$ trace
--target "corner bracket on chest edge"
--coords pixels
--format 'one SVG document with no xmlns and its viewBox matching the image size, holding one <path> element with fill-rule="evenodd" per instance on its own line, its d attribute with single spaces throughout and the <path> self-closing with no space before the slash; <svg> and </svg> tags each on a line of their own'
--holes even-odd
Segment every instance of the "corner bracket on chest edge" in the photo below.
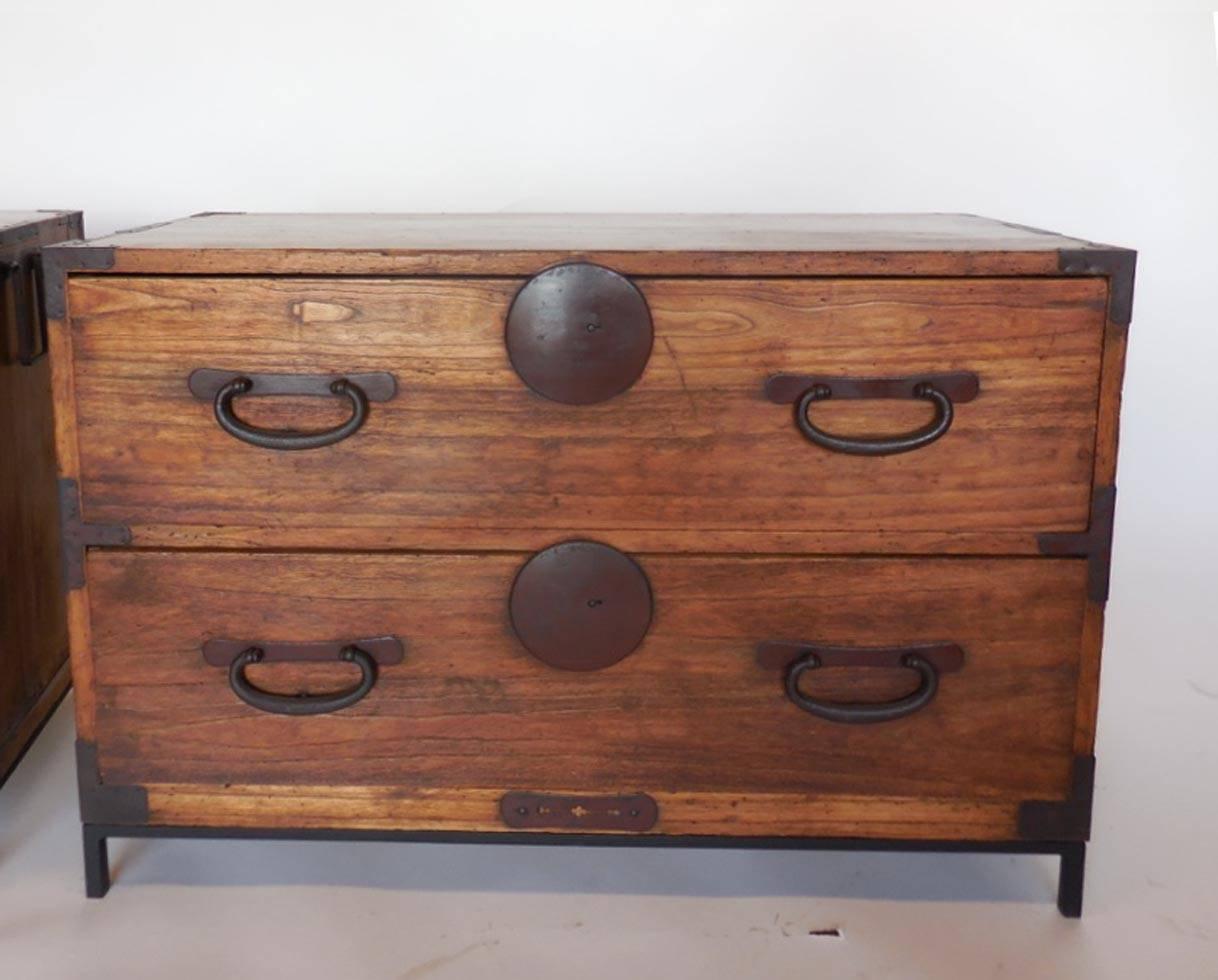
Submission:
<svg viewBox="0 0 1218 980">
<path fill-rule="evenodd" d="M 106 272 L 114 266 L 115 260 L 114 249 L 109 247 L 89 246 L 74 241 L 44 248 L 41 257 L 43 274 L 44 304 L 45 316 L 50 320 L 64 320 L 67 314 L 67 275 L 72 272 Z"/>
<path fill-rule="evenodd" d="M 78 739 L 76 745 L 77 772 L 81 819 L 87 824 L 146 825 L 149 821 L 149 812 L 147 792 L 142 786 L 117 786 L 107 785 L 102 782 L 96 745 L 89 741 Z"/>
<path fill-rule="evenodd" d="M 1133 295 L 1137 253 L 1133 250 L 1100 246 L 1087 248 L 1071 249 L 1059 249 L 1058 254 L 1059 271 L 1063 274 L 1077 276 L 1106 276 L 1109 281 L 1108 321 L 1123 331 L 1129 327 L 1132 317 Z"/>
<path fill-rule="evenodd" d="M 1066 799 L 1061 801 L 1025 801 L 1019 805 L 1017 816 L 1017 829 L 1019 837 L 1024 840 L 1087 841 L 1090 835 L 1095 765 L 1095 756 L 1075 756 L 1072 767 L 1070 790 Z"/>
<path fill-rule="evenodd" d="M 129 528 L 123 525 L 113 525 L 83 522 L 81 513 L 79 489 L 76 479 L 63 478 L 58 481 L 60 513 L 62 567 L 64 588 L 69 591 L 81 588 L 85 583 L 85 553 L 87 548 L 93 546 L 125 546 L 130 544 L 132 536 Z"/>
<path fill-rule="evenodd" d="M 1101 605 L 1108 600 L 1116 492 L 1115 486 L 1096 487 L 1093 492 L 1088 529 L 1084 532 L 1043 532 L 1036 537 L 1041 555 L 1065 557 L 1084 557 L 1088 559 L 1088 598 Z"/>
</svg>

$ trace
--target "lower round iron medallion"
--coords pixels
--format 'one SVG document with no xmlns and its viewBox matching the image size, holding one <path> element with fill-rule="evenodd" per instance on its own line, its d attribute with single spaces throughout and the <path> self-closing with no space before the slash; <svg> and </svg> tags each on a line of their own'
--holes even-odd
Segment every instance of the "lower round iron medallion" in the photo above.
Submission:
<svg viewBox="0 0 1218 980">
<path fill-rule="evenodd" d="M 631 653 L 640 643 L 649 629 L 652 613 L 652 595 L 648 577 L 634 560 L 612 547 L 589 541 L 568 541 L 538 552 L 521 568 L 511 589 L 510 614 L 515 633 L 531 654 L 552 667 L 569 670 L 596 670 L 615 664 Z"/>
</svg>

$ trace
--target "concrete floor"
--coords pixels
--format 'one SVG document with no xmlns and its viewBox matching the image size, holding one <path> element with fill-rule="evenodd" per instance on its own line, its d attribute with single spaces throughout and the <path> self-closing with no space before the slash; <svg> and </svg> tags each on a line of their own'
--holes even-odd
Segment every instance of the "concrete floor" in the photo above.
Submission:
<svg viewBox="0 0 1218 980">
<path fill-rule="evenodd" d="M 73 773 L 70 696 L 0 794 L 0 977 L 30 980 L 241 978 L 537 978 L 722 977 L 982 978 L 1218 978 L 1218 859 L 1213 823 L 1199 816 L 1213 805 L 1215 768 L 1191 768 L 1188 780 L 1154 757 L 1154 742 L 1131 728 L 1114 734 L 1102 767 L 1083 921 L 1062 920 L 1053 905 L 1056 859 L 1043 857 L 567 849 L 385 844 L 144 840 L 111 842 L 115 886 L 104 901 L 84 899 Z M 1170 730 L 1173 718 L 1166 713 L 1151 730 Z"/>
</svg>

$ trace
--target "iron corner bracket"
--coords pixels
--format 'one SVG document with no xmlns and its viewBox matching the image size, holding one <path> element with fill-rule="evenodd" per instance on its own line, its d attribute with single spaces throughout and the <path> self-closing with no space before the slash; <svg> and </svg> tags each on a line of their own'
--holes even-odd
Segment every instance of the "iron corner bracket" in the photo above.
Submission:
<svg viewBox="0 0 1218 980">
<path fill-rule="evenodd" d="M 150 821 L 146 789 L 140 786 L 116 786 L 104 784 L 101 779 L 96 744 L 79 738 L 76 742 L 76 754 L 80 809 L 82 822 L 89 824 L 101 823 L 126 826 L 145 825 Z"/>
<path fill-rule="evenodd" d="M 1134 250 L 1104 246 L 1096 246 L 1088 248 L 1058 250 L 1059 270 L 1063 274 L 1075 276 L 1103 276 L 1109 279 L 1108 319 L 1116 326 L 1123 329 L 1128 328 L 1131 323 L 1136 261 L 1137 254 Z"/>
<path fill-rule="evenodd" d="M 132 537 L 130 529 L 126 526 L 83 522 L 78 482 L 71 478 L 60 478 L 58 482 L 61 538 L 62 576 L 64 590 L 69 591 L 81 588 L 85 585 L 85 555 L 87 547 L 96 546 L 122 547 L 130 544 Z"/>
<path fill-rule="evenodd" d="M 67 277 L 70 272 L 107 271 L 113 267 L 115 260 L 113 247 L 90 246 L 77 241 L 48 246 L 42 250 L 42 263 L 44 286 L 44 309 L 49 320 L 63 320 L 67 313 L 66 290 Z"/>
<path fill-rule="evenodd" d="M 1111 566 L 1112 543 L 1115 512 L 1116 486 L 1102 486 L 1093 489 L 1088 529 L 1083 532 L 1048 532 L 1037 535 L 1037 542 L 1041 555 L 1084 557 L 1088 559 L 1088 598 L 1101 605 L 1108 600 Z"/>
<path fill-rule="evenodd" d="M 1022 840 L 1086 841 L 1090 835 L 1094 785 L 1095 755 L 1075 756 L 1072 764 L 1070 789 L 1066 799 L 1061 801 L 1031 800 L 1020 804 L 1017 815 L 1017 831 Z"/>
</svg>

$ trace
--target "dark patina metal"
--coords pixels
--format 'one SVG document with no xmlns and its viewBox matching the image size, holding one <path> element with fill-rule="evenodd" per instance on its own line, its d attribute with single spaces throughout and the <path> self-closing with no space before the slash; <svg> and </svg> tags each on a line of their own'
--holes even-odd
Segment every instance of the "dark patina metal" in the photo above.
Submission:
<svg viewBox="0 0 1218 980">
<path fill-rule="evenodd" d="M 337 381 L 346 380 L 359 386 L 369 402 L 383 402 L 391 400 L 397 393 L 396 377 L 390 372 L 335 374 L 301 374 L 244 372 L 227 369 L 202 368 L 192 371 L 187 380 L 189 390 L 196 399 L 211 402 L 226 385 L 238 378 L 247 378 L 251 383 L 250 396 L 298 396 L 333 397 L 332 385 Z"/>
<path fill-rule="evenodd" d="M 756 656 L 762 666 L 784 668 L 784 689 L 789 699 L 804 711 L 829 721 L 848 724 L 878 723 L 899 719 L 920 710 L 932 701 L 937 693 L 940 673 L 960 670 L 965 654 L 958 645 L 945 643 L 885 648 L 859 648 L 790 643 L 768 642 L 759 645 Z M 872 703 L 824 701 L 811 698 L 800 689 L 800 682 L 805 675 L 818 669 L 834 667 L 903 668 L 916 672 L 920 678 L 918 689 L 906 696 L 892 701 Z"/>
<path fill-rule="evenodd" d="M 899 666 L 915 671 L 920 677 L 919 687 L 909 695 L 890 701 L 878 703 L 848 702 L 829 702 L 810 697 L 799 688 L 803 675 L 823 666 L 816 654 L 809 654 L 792 665 L 785 674 L 785 690 L 792 703 L 813 715 L 832 722 L 848 724 L 863 724 L 893 721 L 916 712 L 931 702 L 938 691 L 938 674 L 932 663 L 914 655 L 904 655 Z"/>
<path fill-rule="evenodd" d="M 61 320 L 67 316 L 66 287 L 68 273 L 75 272 L 103 272 L 111 270 L 116 260 L 113 247 L 84 246 L 78 244 L 50 245 L 42 251 L 43 291 L 45 314 L 48 319 Z"/>
<path fill-rule="evenodd" d="M 581 405 L 605 401 L 629 389 L 645 370 L 653 344 L 652 317 L 642 293 L 628 279 L 605 267 L 589 263 L 577 262 L 555 266 L 533 277 L 517 293 L 507 317 L 505 341 L 512 366 L 524 382 L 538 394 L 558 402 Z"/>
<path fill-rule="evenodd" d="M 63 589 L 70 590 L 81 588 L 85 583 L 84 559 L 87 547 L 108 546 L 119 547 L 129 545 L 132 538 L 130 529 L 126 526 L 84 522 L 81 515 L 79 487 L 76 480 L 62 477 L 58 482 Z"/>
<path fill-rule="evenodd" d="M 521 569 L 513 584 L 509 604 L 512 625 L 519 639 L 529 652 L 551 667 L 581 671 L 595 670 L 614 665 L 635 650 L 647 633 L 652 618 L 652 595 L 649 580 L 638 564 L 619 550 L 591 541 L 571 541 L 556 545 L 535 554 Z"/>
<path fill-rule="evenodd" d="M 47 347 L 47 319 L 44 298 L 44 281 L 41 249 L 84 234 L 81 212 L 36 212 L 40 217 L 30 221 L 0 229 L 0 315 L 7 319 L 7 310 L 11 308 L 14 318 L 11 324 L 5 323 L 3 331 L 3 361 L 29 366 L 45 355 Z"/>
<path fill-rule="evenodd" d="M 4 330 L 5 360 L 11 360 L 24 366 L 31 365 L 47 352 L 46 321 L 41 300 L 41 266 L 37 253 L 31 253 L 22 258 L 10 261 L 0 261 L 0 311 L 12 310 L 14 315 L 11 329 L 6 325 Z"/>
<path fill-rule="evenodd" d="M 1133 250 L 1103 246 L 1089 248 L 1063 249 L 1058 251 L 1059 269 L 1063 274 L 1077 276 L 1103 276 L 1109 279 L 1109 292 L 1107 314 L 1109 321 L 1118 327 L 1127 328 L 1131 322 L 1137 252 Z"/>
<path fill-rule="evenodd" d="M 314 449 L 335 444 L 356 433 L 367 420 L 370 400 L 387 401 L 396 394 L 396 381 L 392 374 L 334 375 L 245 374 L 214 369 L 196 369 L 188 379 L 188 386 L 196 398 L 213 400 L 214 415 L 221 428 L 239 440 L 256 447 L 280 451 L 297 451 Z M 239 396 L 261 397 L 278 395 L 345 397 L 351 403 L 352 413 L 345 422 L 332 428 L 314 432 L 263 429 L 246 423 L 235 414 L 234 401 Z"/>
<path fill-rule="evenodd" d="M 355 646 L 364 651 L 382 666 L 401 663 L 404 658 L 404 644 L 397 636 L 387 635 L 378 637 L 328 641 L 296 642 L 215 638 L 206 640 L 202 645 L 202 656 L 209 665 L 227 668 L 239 656 L 250 648 L 257 648 L 262 651 L 261 663 L 292 662 L 323 662 L 337 660 L 345 647 Z"/>
<path fill-rule="evenodd" d="M 788 404 L 797 402 L 812 388 L 819 385 L 830 389 L 832 397 L 836 399 L 910 399 L 918 397 L 917 388 L 927 383 L 957 403 L 968 403 L 978 396 L 980 388 L 978 376 L 974 372 L 957 371 L 882 378 L 866 378 L 817 375 L 777 374 L 767 379 L 765 386 L 766 397 L 776 404 Z"/>
<path fill-rule="evenodd" d="M 1017 830 L 1020 837 L 1026 840 L 1063 840 L 1086 841 L 1090 834 L 1094 787 L 1095 755 L 1079 755 L 1072 762 L 1070 786 L 1066 799 L 1054 801 L 1030 800 L 1020 804 L 1017 815 Z"/>
<path fill-rule="evenodd" d="M 610 796 L 560 795 L 525 792 L 509 792 L 502 797 L 500 804 L 501 817 L 507 826 L 520 829 L 545 829 L 646 831 L 654 826 L 658 818 L 658 806 L 653 798 L 643 793 Z"/>
<path fill-rule="evenodd" d="M 756 662 L 763 667 L 773 669 L 786 669 L 797 660 L 810 654 L 816 655 L 824 668 L 839 667 L 900 668 L 904 657 L 914 655 L 932 663 L 939 673 L 951 673 L 961 669 L 964 659 L 964 651 L 959 645 L 951 643 L 917 644 L 887 647 L 854 647 L 780 641 L 765 641 L 756 647 Z"/>
<path fill-rule="evenodd" d="M 1084 557 L 1088 558 L 1088 596 L 1093 602 L 1106 603 L 1109 593 L 1116 492 L 1116 486 L 1106 486 L 1093 489 L 1088 529 L 1083 532 L 1047 532 L 1036 535 L 1040 554 L 1051 556 Z"/>
<path fill-rule="evenodd" d="M 76 761 L 81 819 L 86 823 L 99 823 L 125 825 L 145 825 L 149 818 L 147 791 L 141 786 L 116 786 L 103 783 L 99 766 L 97 748 L 95 742 L 78 739 L 76 743 Z"/>
<path fill-rule="evenodd" d="M 818 851 L 912 853 L 982 853 L 1060 856 L 1057 904 L 1063 917 L 1081 917 L 1086 843 L 1072 841 L 927 840 L 902 838 L 839 838 L 663 834 L 529 830 L 519 831 L 413 831 L 217 826 L 127 826 L 85 823 L 82 829 L 87 898 L 103 898 L 111 885 L 106 841 L 110 838 L 151 838 L 341 841 L 575 846 L 580 847 L 630 847 L 752 849 L 783 851 Z"/>
<path fill-rule="evenodd" d="M 354 645 L 343 647 L 335 660 L 353 664 L 360 669 L 360 679 L 354 686 L 338 692 L 316 695 L 303 694 L 285 695 L 265 691 L 252 684 L 245 676 L 245 669 L 264 660 L 263 651 L 256 647 L 248 648 L 235 658 L 229 666 L 228 677 L 231 689 L 245 703 L 259 710 L 269 713 L 296 716 L 325 714 L 339 711 L 360 701 L 372 690 L 377 678 L 377 663 L 370 654 Z"/>
<path fill-rule="evenodd" d="M 795 401 L 794 419 L 798 429 L 811 442 L 829 450 L 850 455 L 875 456 L 893 455 L 912 451 L 933 443 L 947 433 L 954 419 L 953 399 L 964 402 L 974 399 L 979 391 L 978 377 L 969 371 L 898 378 L 847 378 L 816 376 L 776 375 L 767 380 L 766 395 L 777 404 Z M 867 437 L 839 436 L 821 429 L 811 421 L 810 410 L 814 402 L 830 399 L 879 399 L 910 398 L 928 400 L 935 406 L 935 415 L 928 424 L 912 432 L 889 436 Z"/>
</svg>

